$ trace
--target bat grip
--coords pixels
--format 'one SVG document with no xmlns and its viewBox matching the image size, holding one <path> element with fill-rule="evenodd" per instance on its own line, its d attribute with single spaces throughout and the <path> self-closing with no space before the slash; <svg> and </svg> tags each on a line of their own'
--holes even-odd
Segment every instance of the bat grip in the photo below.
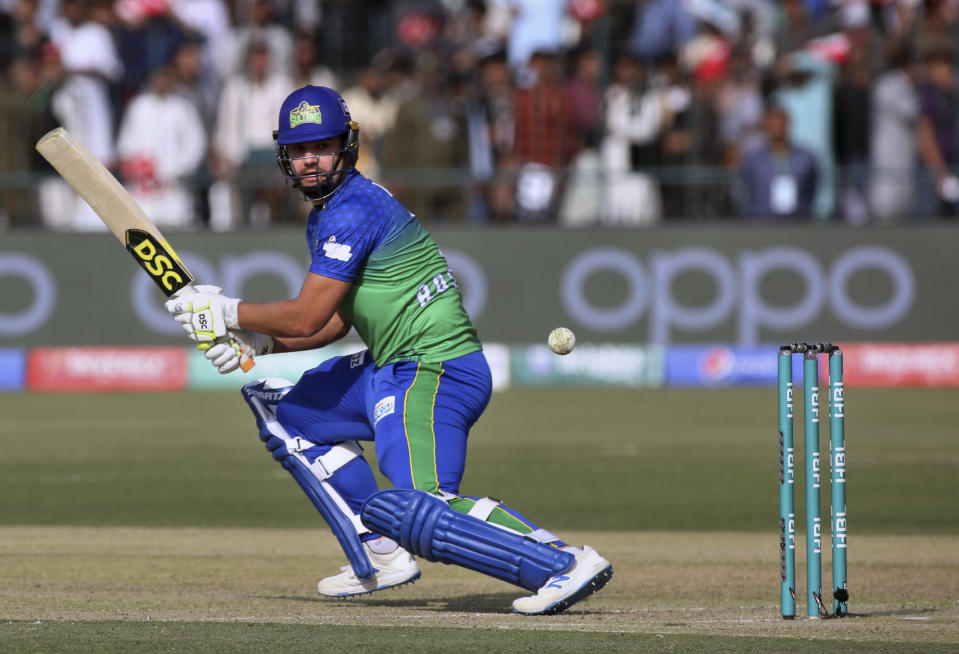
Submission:
<svg viewBox="0 0 959 654">
<path fill-rule="evenodd" d="M 252 354 L 246 350 L 240 350 L 240 366 L 241 370 L 245 373 L 250 371 L 254 367 L 255 363 Z"/>
<path fill-rule="evenodd" d="M 235 339 L 231 339 L 231 345 L 239 351 L 240 357 L 240 368 L 245 373 L 250 371 L 255 365 L 253 352 L 248 348 L 243 348 Z M 195 285 L 191 283 L 185 286 L 171 296 L 174 297 L 195 291 Z"/>
</svg>

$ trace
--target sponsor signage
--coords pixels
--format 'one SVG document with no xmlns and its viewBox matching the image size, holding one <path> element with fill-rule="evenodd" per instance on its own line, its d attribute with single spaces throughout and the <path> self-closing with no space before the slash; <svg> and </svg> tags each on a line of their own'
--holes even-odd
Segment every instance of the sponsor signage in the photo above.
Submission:
<svg viewBox="0 0 959 654">
<path fill-rule="evenodd" d="M 668 348 L 666 356 L 666 385 L 671 386 L 695 387 L 758 386 L 771 386 L 776 384 L 778 368 L 777 359 L 778 346 L 743 346 L 715 345 L 695 346 L 675 345 Z M 798 356 L 793 359 L 794 379 L 800 379 L 801 367 Z"/>
<path fill-rule="evenodd" d="M 186 357 L 183 347 L 58 347 L 33 349 L 29 352 L 27 364 L 27 386 L 30 390 L 53 391 L 119 391 L 180 390 L 186 387 Z"/>
<path fill-rule="evenodd" d="M 569 354 L 561 356 L 555 354 L 545 345 L 515 346 L 511 348 L 511 384 L 516 387 L 533 386 L 568 385 L 576 386 L 599 385 L 637 387 L 657 387 L 663 385 L 664 361 L 663 349 L 657 346 L 581 344 Z"/>
<path fill-rule="evenodd" d="M 959 387 L 959 343 L 949 342 L 945 343 L 866 343 L 842 345 L 844 369 L 844 380 L 847 387 Z"/>
<path fill-rule="evenodd" d="M 959 259 L 953 255 L 959 225 L 923 225 L 860 229 L 837 226 L 728 225 L 691 230 L 676 226 L 644 230 L 476 229 L 432 229 L 484 341 L 514 344 L 536 342 L 558 324 L 573 328 L 581 342 L 677 344 L 725 343 L 752 346 L 804 338 L 842 342 L 935 342 L 955 339 L 952 326 L 959 322 L 959 304 L 940 301 L 943 280 L 959 278 Z M 0 243 L 0 346 L 182 344 L 182 331 L 162 308 L 164 298 L 148 275 L 117 253 L 111 235 L 64 235 L 53 241 L 46 235 L 13 232 Z M 258 302 L 296 296 L 309 265 L 302 229 L 271 229 L 268 233 L 178 234 L 179 254 L 199 282 L 220 285 L 226 294 Z M 95 313 L 88 307 L 90 295 L 126 300 L 99 304 Z M 97 261 L 97 275 L 77 275 L 88 259 Z"/>
<path fill-rule="evenodd" d="M 0 348 L 0 391 L 15 391 L 23 389 L 25 378 L 25 352 L 21 349 L 4 349 Z"/>
</svg>

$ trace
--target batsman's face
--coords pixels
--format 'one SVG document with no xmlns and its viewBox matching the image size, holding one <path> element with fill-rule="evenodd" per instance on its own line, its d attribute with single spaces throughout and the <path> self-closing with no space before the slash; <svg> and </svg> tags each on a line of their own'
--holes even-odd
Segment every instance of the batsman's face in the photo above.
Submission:
<svg viewBox="0 0 959 654">
<path fill-rule="evenodd" d="M 340 138 L 325 139 L 287 145 L 287 150 L 294 173 L 302 178 L 301 183 L 306 187 L 318 185 L 320 177 L 311 176 L 331 172 L 335 164 L 335 155 L 341 147 Z"/>
</svg>

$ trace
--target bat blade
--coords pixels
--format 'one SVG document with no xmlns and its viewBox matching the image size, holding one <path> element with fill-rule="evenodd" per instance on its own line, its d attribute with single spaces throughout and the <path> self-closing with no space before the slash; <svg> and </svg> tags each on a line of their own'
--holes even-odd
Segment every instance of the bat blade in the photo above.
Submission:
<svg viewBox="0 0 959 654">
<path fill-rule="evenodd" d="M 87 203 L 165 294 L 169 297 L 193 282 L 194 278 L 159 231 L 130 194 L 106 168 L 64 128 L 59 127 L 44 135 L 35 146 L 37 150 Z"/>
<path fill-rule="evenodd" d="M 161 290 L 168 297 L 189 286 L 195 279 L 172 248 L 135 200 L 104 165 L 85 148 L 62 126 L 45 134 L 36 144 L 36 149 L 74 190 L 83 198 Z M 245 351 L 241 356 L 241 367 L 245 372 L 253 367 L 253 360 Z"/>
</svg>

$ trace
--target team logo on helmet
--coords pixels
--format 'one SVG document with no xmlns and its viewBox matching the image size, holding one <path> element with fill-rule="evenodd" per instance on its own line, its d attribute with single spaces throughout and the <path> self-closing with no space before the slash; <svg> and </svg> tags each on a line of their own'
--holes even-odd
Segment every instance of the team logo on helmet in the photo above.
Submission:
<svg viewBox="0 0 959 654">
<path fill-rule="evenodd" d="M 290 127 L 293 128 L 305 123 L 322 124 L 322 114 L 319 105 L 310 105 L 304 99 L 296 108 L 290 111 L 289 120 Z"/>
</svg>

